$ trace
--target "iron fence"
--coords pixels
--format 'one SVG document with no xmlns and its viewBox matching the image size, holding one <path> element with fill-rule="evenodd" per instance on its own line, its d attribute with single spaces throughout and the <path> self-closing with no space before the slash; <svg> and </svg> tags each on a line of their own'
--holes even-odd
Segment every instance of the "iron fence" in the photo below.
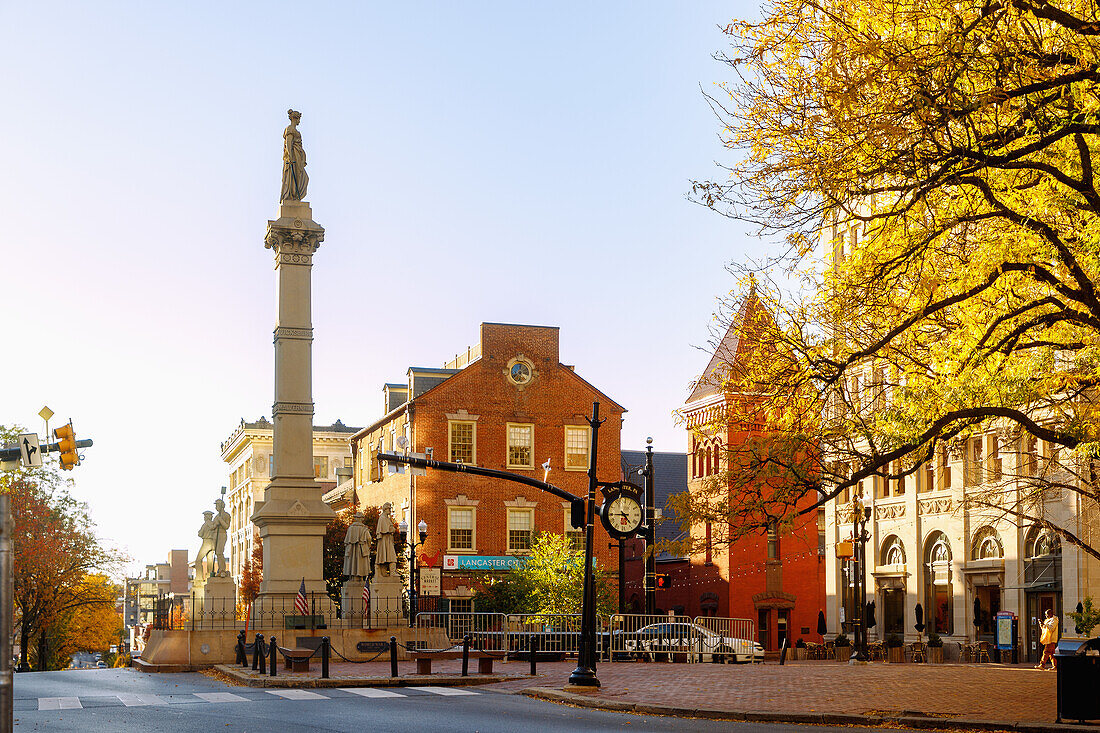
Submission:
<svg viewBox="0 0 1100 733">
<path fill-rule="evenodd" d="M 206 599 L 194 593 L 186 596 L 175 595 L 158 597 L 154 604 L 153 628 L 173 630 L 229 630 L 242 628 L 292 630 L 321 629 L 358 629 L 394 625 L 388 618 L 379 623 L 371 618 L 371 608 L 360 601 L 341 613 L 338 607 L 326 593 L 307 593 L 307 613 L 296 607 L 294 596 L 262 597 L 250 604 L 236 602 L 230 599 Z M 404 623 L 403 618 L 399 618 L 397 623 Z"/>
<path fill-rule="evenodd" d="M 498 652 L 506 656 L 508 652 L 508 635 L 506 631 L 506 618 L 504 614 L 498 613 L 466 612 L 422 612 L 417 614 L 415 625 L 417 632 L 414 639 L 417 649 L 429 649 L 432 637 L 439 638 L 433 629 L 443 629 L 452 646 L 456 647 L 461 645 L 465 635 L 471 635 L 471 648 L 484 652 Z"/>
<path fill-rule="evenodd" d="M 507 644 L 510 658 L 527 658 L 527 653 L 530 647 L 531 637 L 535 638 L 536 648 L 541 655 L 575 656 L 579 652 L 582 618 L 581 614 L 513 614 L 507 616 Z"/>
</svg>

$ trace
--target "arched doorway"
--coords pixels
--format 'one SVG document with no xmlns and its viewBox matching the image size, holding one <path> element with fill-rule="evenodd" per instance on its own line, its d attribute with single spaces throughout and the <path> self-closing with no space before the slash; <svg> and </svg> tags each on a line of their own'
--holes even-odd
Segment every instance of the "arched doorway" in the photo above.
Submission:
<svg viewBox="0 0 1100 733">
<path fill-rule="evenodd" d="M 1056 616 L 1061 617 L 1062 606 L 1061 542 L 1051 528 L 1036 525 L 1029 530 L 1025 539 L 1024 580 L 1027 612 L 1026 618 L 1021 620 L 1027 626 L 1025 643 L 1029 661 L 1038 661 L 1040 653 L 1038 642 L 1041 632 L 1039 624 L 1048 609 Z"/>
<path fill-rule="evenodd" d="M 949 539 L 943 532 L 937 531 L 930 535 L 925 544 L 925 593 L 928 631 L 944 636 L 954 634 L 953 621 L 953 594 L 951 582 L 951 562 L 952 558 Z"/>
</svg>

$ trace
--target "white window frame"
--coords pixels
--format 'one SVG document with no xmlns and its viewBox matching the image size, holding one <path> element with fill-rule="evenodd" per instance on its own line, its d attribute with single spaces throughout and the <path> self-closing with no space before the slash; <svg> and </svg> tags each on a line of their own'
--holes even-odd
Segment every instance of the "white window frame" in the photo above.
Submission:
<svg viewBox="0 0 1100 733">
<path fill-rule="evenodd" d="M 447 509 L 447 549 L 448 553 L 459 554 L 476 554 L 477 540 L 477 508 L 474 506 L 449 506 Z M 471 536 L 470 547 L 457 547 L 452 544 L 452 513 L 456 511 L 466 511 L 470 512 L 471 522 Z"/>
<path fill-rule="evenodd" d="M 506 511 L 506 541 L 508 554 L 529 554 L 534 543 L 535 523 L 534 508 L 508 508 Z M 511 516 L 521 514 L 526 514 L 529 518 L 529 539 L 527 548 L 514 548 L 512 544 L 512 535 Z"/>
<path fill-rule="evenodd" d="M 565 425 L 564 429 L 563 462 L 565 471 L 587 472 L 591 459 L 591 430 L 589 426 L 571 425 Z M 570 448 L 570 433 L 574 431 L 581 432 L 584 436 L 584 453 L 586 458 L 584 467 L 569 466 Z"/>
<path fill-rule="evenodd" d="M 448 420 L 448 461 L 456 462 L 453 455 L 453 428 L 457 425 L 470 425 L 472 429 L 471 444 L 471 460 L 469 465 L 477 465 L 477 425 L 476 421 L 468 420 Z"/>
<path fill-rule="evenodd" d="M 533 469 L 535 465 L 535 439 L 534 435 L 535 431 L 535 427 L 533 423 L 506 423 L 506 464 L 508 468 Z M 525 464 L 512 462 L 512 432 L 513 428 L 524 428 L 528 429 L 530 438 L 529 449 L 529 462 Z"/>
</svg>

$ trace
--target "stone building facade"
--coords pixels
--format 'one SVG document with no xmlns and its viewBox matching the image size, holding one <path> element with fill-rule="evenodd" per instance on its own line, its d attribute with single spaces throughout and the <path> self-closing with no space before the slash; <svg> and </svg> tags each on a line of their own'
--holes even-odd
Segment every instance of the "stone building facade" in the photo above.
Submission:
<svg viewBox="0 0 1100 733">
<path fill-rule="evenodd" d="M 251 520 L 255 503 L 263 500 L 264 490 L 274 472 L 273 425 L 265 416 L 254 422 L 242 421 L 221 446 L 221 457 L 228 467 L 228 478 L 225 497 L 226 509 L 231 515 L 230 532 L 226 550 L 234 582 L 239 584 L 242 567 L 246 559 L 251 557 L 256 532 Z M 359 428 L 345 426 L 338 419 L 333 425 L 313 427 L 313 451 L 315 476 L 323 492 L 336 488 L 341 482 L 350 480 L 352 457 L 349 439 Z"/>
<path fill-rule="evenodd" d="M 420 566 L 441 568 L 443 607 L 469 611 L 479 578 L 506 571 L 522 563 L 537 533 L 564 533 L 581 542 L 584 534 L 570 527 L 568 505 L 559 498 L 516 483 L 462 474 L 381 467 L 375 458 L 378 449 L 430 453 L 436 459 L 514 472 L 542 480 L 547 459 L 551 465 L 548 482 L 578 496 L 587 494 L 590 432 L 586 419 L 596 401 L 605 420 L 600 428 L 597 470 L 599 481 L 617 481 L 620 476 L 620 433 L 623 408 L 559 360 L 559 328 L 483 322 L 478 343 L 441 368 L 410 367 L 405 383 L 384 385 L 385 415 L 353 435 L 354 488 L 330 493 L 325 498 L 336 508 L 357 504 L 378 506 L 390 501 L 396 519 L 415 528 L 422 519 L 429 526 L 426 544 L 418 550 Z M 616 563 L 597 519 L 596 558 L 613 571 Z M 433 602 L 425 599 L 420 608 L 428 609 Z"/>
</svg>

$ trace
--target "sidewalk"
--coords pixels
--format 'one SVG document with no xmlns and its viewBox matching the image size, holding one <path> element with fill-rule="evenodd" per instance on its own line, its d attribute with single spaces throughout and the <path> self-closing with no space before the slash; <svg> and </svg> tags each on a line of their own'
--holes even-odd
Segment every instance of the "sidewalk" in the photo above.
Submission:
<svg viewBox="0 0 1100 733">
<path fill-rule="evenodd" d="M 526 694 L 567 703 L 620 711 L 712 718 L 871 725 L 894 722 L 907 727 L 1037 731 L 1100 730 L 1100 726 L 1056 725 L 1056 673 L 1035 670 L 1029 665 L 971 664 L 887 664 L 849 665 L 825 660 L 751 665 L 640 663 L 601 663 L 596 671 L 602 686 L 594 690 L 565 689 L 576 662 L 539 663 L 537 677 L 528 676 L 529 662 L 497 662 L 492 678 L 475 674 L 461 678 L 459 660 L 437 662 L 433 677 L 416 677 L 414 662 L 399 663 L 399 682 L 389 677 L 389 663 L 333 663 L 330 668 L 331 681 L 321 682 L 318 663 L 307 676 L 279 673 L 276 684 L 353 686 L 358 685 L 387 686 L 397 684 L 482 684 L 486 690 Z"/>
</svg>

